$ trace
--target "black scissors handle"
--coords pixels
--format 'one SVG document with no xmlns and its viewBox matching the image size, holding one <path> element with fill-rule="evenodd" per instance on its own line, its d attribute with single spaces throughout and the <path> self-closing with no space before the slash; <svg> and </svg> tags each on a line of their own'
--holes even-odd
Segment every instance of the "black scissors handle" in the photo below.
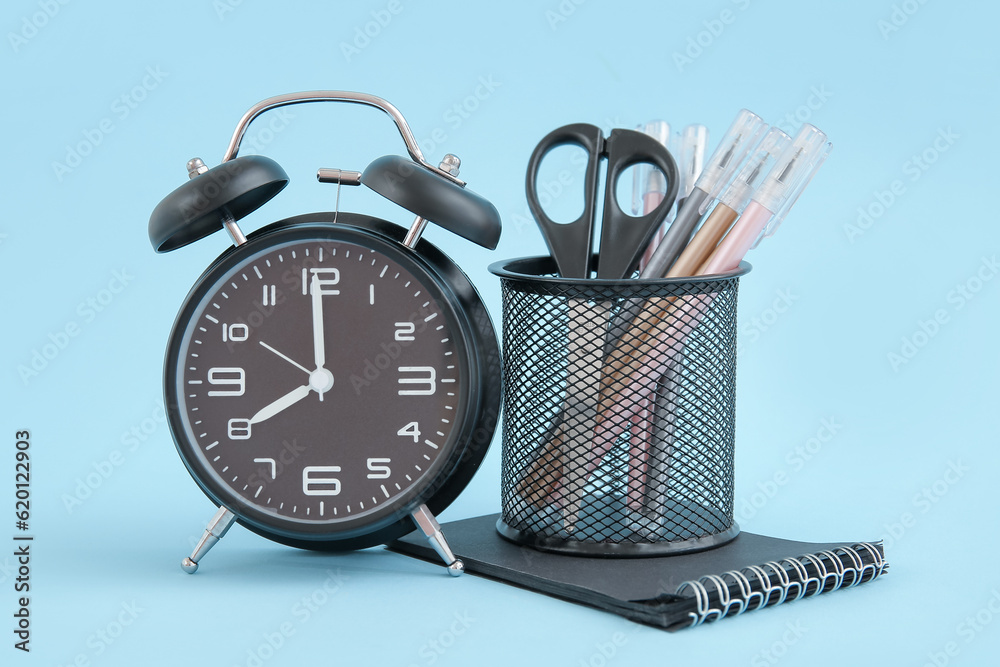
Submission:
<svg viewBox="0 0 1000 667">
<path fill-rule="evenodd" d="M 608 162 L 597 278 L 619 279 L 630 277 L 653 236 L 662 224 L 674 204 L 679 188 L 678 168 L 674 159 L 667 149 L 655 139 L 641 132 L 615 128 L 605 142 L 605 150 Z M 617 194 L 618 179 L 630 167 L 639 163 L 651 163 L 663 173 L 667 182 L 667 191 L 659 204 L 649 213 L 639 216 L 632 216 L 623 211 L 618 203 Z"/>
<path fill-rule="evenodd" d="M 526 194 L 529 207 L 539 226 L 562 277 L 571 278 L 585 278 L 589 276 L 589 264 L 593 234 L 598 175 L 601 159 L 606 158 L 608 162 L 603 218 L 597 270 L 597 278 L 621 279 L 629 276 L 634 270 L 644 250 L 672 207 L 678 191 L 678 176 L 676 163 L 665 147 L 648 135 L 630 130 L 614 129 L 606 139 L 600 128 L 590 124 L 579 123 L 563 126 L 551 132 L 540 141 L 530 156 L 526 178 Z M 578 145 L 588 154 L 584 185 L 584 210 L 580 217 L 568 223 L 557 223 L 544 212 L 537 194 L 537 175 L 541 162 L 550 151 L 561 145 Z M 650 213 L 640 216 L 630 216 L 621 209 L 617 201 L 617 182 L 622 173 L 634 164 L 649 162 L 662 171 L 668 184 L 664 199 Z"/>
<path fill-rule="evenodd" d="M 604 136 L 601 129 L 591 124 L 578 123 L 560 127 L 546 135 L 536 146 L 529 159 L 526 178 L 526 196 L 529 207 L 540 229 L 561 276 L 565 278 L 588 278 L 593 232 L 599 163 L 604 149 Z M 584 149 L 588 157 L 584 179 L 584 208 L 580 217 L 568 223 L 557 223 L 546 214 L 538 198 L 537 175 L 541 162 L 550 151 L 561 145 L 577 145 Z"/>
</svg>

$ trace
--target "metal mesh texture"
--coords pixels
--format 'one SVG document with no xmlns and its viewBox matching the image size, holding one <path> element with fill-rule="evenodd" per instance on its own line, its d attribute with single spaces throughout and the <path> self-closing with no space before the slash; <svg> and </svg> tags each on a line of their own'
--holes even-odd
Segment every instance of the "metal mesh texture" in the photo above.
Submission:
<svg viewBox="0 0 1000 667">
<path fill-rule="evenodd" d="M 544 549 L 597 556 L 655 555 L 703 549 L 728 541 L 739 533 L 733 517 L 737 291 L 739 275 L 687 281 L 564 281 L 552 275 L 542 277 L 507 273 L 502 279 L 504 404 L 502 451 L 502 516 L 498 528 L 507 538 Z"/>
</svg>

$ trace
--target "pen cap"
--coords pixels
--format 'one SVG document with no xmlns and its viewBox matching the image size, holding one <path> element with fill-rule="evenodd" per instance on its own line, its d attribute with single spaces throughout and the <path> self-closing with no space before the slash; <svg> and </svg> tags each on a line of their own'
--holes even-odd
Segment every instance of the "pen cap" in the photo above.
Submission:
<svg viewBox="0 0 1000 667">
<path fill-rule="evenodd" d="M 780 225 L 786 215 L 832 150 L 832 143 L 828 140 L 827 135 L 811 124 L 805 124 L 780 157 L 776 165 L 752 198 L 773 214 L 768 224 L 762 231 L 754 246 L 763 238 L 772 236 Z"/>
<path fill-rule="evenodd" d="M 678 147 L 679 186 L 678 199 L 688 198 L 704 168 L 704 161 L 708 138 L 708 128 L 700 124 L 692 124 L 685 127 L 679 136 Z"/>
<path fill-rule="evenodd" d="M 665 194 L 667 189 L 664 175 L 656 169 L 645 163 L 639 163 L 633 171 L 633 187 L 632 210 L 634 215 L 640 215 L 644 213 L 645 196 L 652 192 Z M 671 136 L 669 124 L 661 120 L 654 120 L 643 125 L 637 126 L 636 130 L 644 133 L 654 138 L 666 148 Z"/>
<path fill-rule="evenodd" d="M 780 129 L 772 127 L 757 146 L 724 193 L 719 197 L 719 201 L 737 213 L 741 213 L 754 193 L 778 162 L 778 159 L 791 142 L 791 138 Z"/>
<path fill-rule="evenodd" d="M 704 213 L 710 202 L 717 198 L 750 151 L 767 129 L 768 125 L 760 117 L 746 109 L 742 109 L 717 146 L 694 185 L 708 195 L 698 213 Z"/>
</svg>

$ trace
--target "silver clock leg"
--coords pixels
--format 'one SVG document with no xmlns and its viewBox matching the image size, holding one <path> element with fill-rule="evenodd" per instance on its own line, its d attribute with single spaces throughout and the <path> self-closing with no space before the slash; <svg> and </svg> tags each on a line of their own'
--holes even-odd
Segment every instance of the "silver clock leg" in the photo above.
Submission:
<svg viewBox="0 0 1000 667">
<path fill-rule="evenodd" d="M 464 571 L 464 563 L 455 557 L 443 534 L 439 523 L 426 505 L 422 504 L 411 514 L 413 520 L 428 540 L 431 545 L 447 566 L 450 575 L 456 577 L 461 575 Z"/>
<path fill-rule="evenodd" d="M 199 562 L 226 533 L 236 519 L 235 514 L 222 505 L 209 522 L 201 538 L 195 547 L 190 557 L 185 558 L 182 562 L 182 569 L 191 575 L 197 571 Z"/>
</svg>

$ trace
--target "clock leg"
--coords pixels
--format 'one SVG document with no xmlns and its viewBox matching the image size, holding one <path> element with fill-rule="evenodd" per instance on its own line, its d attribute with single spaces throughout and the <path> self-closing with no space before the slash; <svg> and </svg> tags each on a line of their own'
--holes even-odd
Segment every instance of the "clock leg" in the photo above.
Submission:
<svg viewBox="0 0 1000 667">
<path fill-rule="evenodd" d="M 464 571 L 464 563 L 455 557 L 443 534 L 439 523 L 426 505 L 422 504 L 410 514 L 416 525 L 423 533 L 430 544 L 448 567 L 449 574 L 456 577 L 461 575 Z"/>
<path fill-rule="evenodd" d="M 197 571 L 199 562 L 225 534 L 232 525 L 236 518 L 234 513 L 224 506 L 220 506 L 217 512 L 209 522 L 201 538 L 195 547 L 191 555 L 182 561 L 182 569 L 191 575 Z"/>
</svg>

